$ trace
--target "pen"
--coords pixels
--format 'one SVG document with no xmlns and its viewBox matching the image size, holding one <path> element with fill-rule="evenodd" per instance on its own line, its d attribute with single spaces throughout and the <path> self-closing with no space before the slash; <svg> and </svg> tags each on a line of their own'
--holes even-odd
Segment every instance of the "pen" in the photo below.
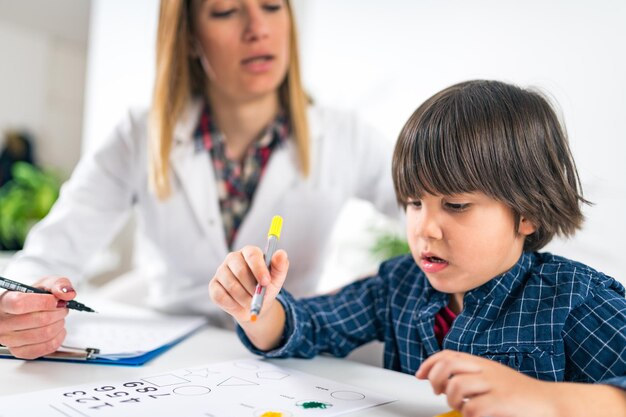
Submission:
<svg viewBox="0 0 626 417">
<path fill-rule="evenodd" d="M 5 289 L 11 291 L 16 291 L 24 293 L 50 294 L 52 293 L 47 291 L 20 283 L 0 276 L 0 288 Z M 73 300 L 67 301 L 67 308 L 73 309 L 78 311 L 95 312 L 94 310 L 81 303 L 77 302 Z"/>
<path fill-rule="evenodd" d="M 270 269 L 271 259 L 276 249 L 277 243 L 279 239 L 283 221 L 281 216 L 276 215 L 272 219 L 268 234 L 267 242 L 264 253 L 264 258 L 267 268 Z M 255 290 L 252 300 L 250 311 L 250 318 L 253 323 L 257 318 L 260 313 L 266 289 L 263 285 L 257 284 Z"/>
</svg>

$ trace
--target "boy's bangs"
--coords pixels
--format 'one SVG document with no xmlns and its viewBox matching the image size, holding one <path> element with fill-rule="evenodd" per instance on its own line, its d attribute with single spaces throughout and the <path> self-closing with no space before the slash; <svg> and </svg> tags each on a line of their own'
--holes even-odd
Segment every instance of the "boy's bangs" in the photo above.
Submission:
<svg viewBox="0 0 626 417">
<path fill-rule="evenodd" d="M 524 250 L 538 250 L 550 241 L 555 234 L 570 235 L 582 225 L 583 217 L 579 204 L 588 202 L 583 197 L 577 172 L 565 134 L 556 115 L 547 100 L 537 93 L 496 81 L 475 80 L 454 85 L 431 97 L 414 112 L 403 128 L 396 145 L 393 162 L 393 178 L 398 202 L 404 206 L 412 199 L 420 199 L 426 194 L 441 196 L 478 192 L 504 203 L 514 210 L 515 214 L 532 222 L 537 230 L 525 239 Z"/>
<path fill-rule="evenodd" d="M 489 160 L 494 160 L 488 149 L 483 149 L 476 126 L 470 126 L 465 117 L 454 111 L 443 111 L 444 106 L 435 105 L 415 114 L 413 118 L 408 122 L 400 136 L 394 160 L 394 168 L 397 196 L 400 203 L 406 203 L 409 198 L 420 198 L 426 193 L 433 195 L 449 195 L 479 191 L 493 195 L 495 184 L 488 184 L 485 178 L 493 178 L 492 173 L 484 173 L 490 165 Z"/>
</svg>

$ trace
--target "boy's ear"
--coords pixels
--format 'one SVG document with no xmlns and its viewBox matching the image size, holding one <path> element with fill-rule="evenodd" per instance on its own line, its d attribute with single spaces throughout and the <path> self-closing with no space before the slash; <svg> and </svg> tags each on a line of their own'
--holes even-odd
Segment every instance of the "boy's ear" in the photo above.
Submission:
<svg viewBox="0 0 626 417">
<path fill-rule="evenodd" d="M 521 215 L 518 230 L 519 233 L 525 236 L 529 236 L 535 232 L 537 228 L 536 228 L 535 224 L 528 219 L 522 216 Z"/>
</svg>

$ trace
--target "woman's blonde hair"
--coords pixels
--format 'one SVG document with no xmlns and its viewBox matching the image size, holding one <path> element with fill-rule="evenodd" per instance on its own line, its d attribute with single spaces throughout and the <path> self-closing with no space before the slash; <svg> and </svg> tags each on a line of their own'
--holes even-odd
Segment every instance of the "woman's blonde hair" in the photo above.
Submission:
<svg viewBox="0 0 626 417">
<path fill-rule="evenodd" d="M 166 199 L 171 193 L 169 156 L 171 151 L 174 128 L 186 104 L 193 95 L 206 93 L 206 76 L 198 60 L 190 52 L 190 45 L 193 38 L 192 11 L 192 0 L 161 0 L 156 48 L 156 75 L 149 124 L 149 175 L 150 187 L 157 197 L 162 200 Z M 308 176 L 310 169 L 309 132 L 307 116 L 307 108 L 309 101 L 301 82 L 297 36 L 293 13 L 287 0 L 286 7 L 291 21 L 290 40 L 290 58 L 286 76 L 279 87 L 279 97 L 288 117 L 292 134 L 295 140 L 302 174 Z"/>
</svg>

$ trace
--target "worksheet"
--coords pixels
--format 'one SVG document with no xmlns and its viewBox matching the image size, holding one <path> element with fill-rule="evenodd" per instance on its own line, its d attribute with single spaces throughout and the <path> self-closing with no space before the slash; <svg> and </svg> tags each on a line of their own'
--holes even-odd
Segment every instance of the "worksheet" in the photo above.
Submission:
<svg viewBox="0 0 626 417">
<path fill-rule="evenodd" d="M 156 417 L 298 417 L 304 416 L 318 417 L 331 417 L 387 403 L 395 399 L 365 389 L 336 382 L 273 364 L 261 359 L 243 359 L 236 361 L 205 365 L 118 381 L 107 381 L 10 396 L 0 397 L 0 417 L 46 416 L 71 417 L 147 416 Z"/>
</svg>

